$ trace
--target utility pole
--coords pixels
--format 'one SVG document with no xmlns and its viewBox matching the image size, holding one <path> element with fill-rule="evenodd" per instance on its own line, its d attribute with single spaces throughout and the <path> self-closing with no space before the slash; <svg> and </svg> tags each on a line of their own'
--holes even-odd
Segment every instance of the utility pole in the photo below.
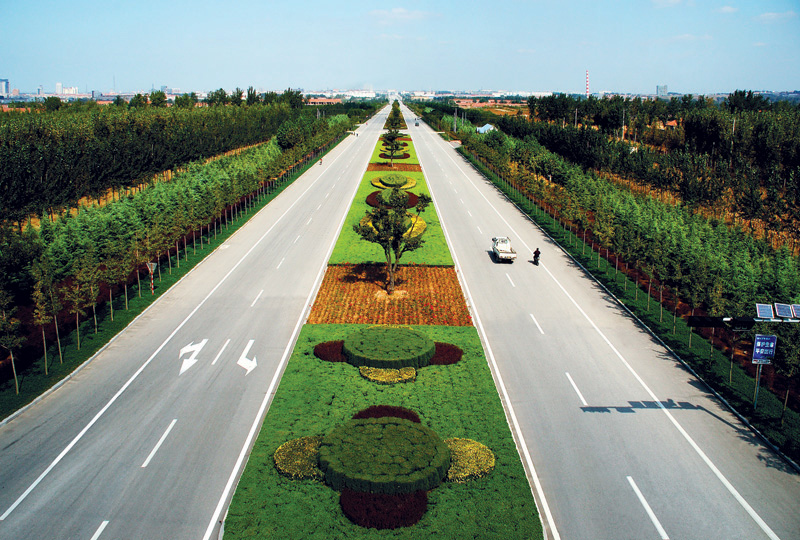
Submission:
<svg viewBox="0 0 800 540">
<path fill-rule="evenodd" d="M 622 135 L 621 140 L 624 141 L 625 129 L 625 109 L 623 109 L 622 120 L 622 130 L 621 128 Z"/>
</svg>

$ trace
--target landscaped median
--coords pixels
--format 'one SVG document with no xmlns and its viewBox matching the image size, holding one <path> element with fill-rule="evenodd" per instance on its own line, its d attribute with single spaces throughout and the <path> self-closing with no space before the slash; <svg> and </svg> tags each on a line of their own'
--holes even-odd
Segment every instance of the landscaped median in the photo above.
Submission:
<svg viewBox="0 0 800 540">
<path fill-rule="evenodd" d="M 422 172 L 404 171 L 405 180 L 380 170 L 366 172 L 349 212 L 307 324 L 302 329 L 232 501 L 225 524 L 226 539 L 255 538 L 542 538 L 541 522 L 478 335 L 471 320 L 434 207 L 430 206 L 420 213 L 426 224 L 423 246 L 404 255 L 393 294 L 386 294 L 386 262 L 382 248 L 361 239 L 353 230 L 370 207 L 366 200 L 371 193 L 401 186 L 417 196 L 428 192 Z M 411 141 L 406 141 L 408 157 L 398 162 L 418 166 Z"/>
</svg>

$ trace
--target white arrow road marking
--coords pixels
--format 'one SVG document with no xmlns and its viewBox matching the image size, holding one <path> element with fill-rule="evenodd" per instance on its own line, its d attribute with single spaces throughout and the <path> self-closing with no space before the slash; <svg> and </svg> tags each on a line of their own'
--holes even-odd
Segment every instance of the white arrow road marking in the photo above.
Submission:
<svg viewBox="0 0 800 540">
<path fill-rule="evenodd" d="M 237 364 L 246 370 L 246 375 L 250 373 L 257 366 L 257 362 L 254 356 L 252 360 L 247 358 L 247 356 L 255 340 L 249 340 L 249 341 L 243 352 L 237 362 Z"/>
<path fill-rule="evenodd" d="M 142 468 L 146 468 L 169 434 L 176 423 L 178 419 L 173 419 L 153 449 L 144 462 L 141 466 Z"/>
<path fill-rule="evenodd" d="M 182 374 L 196 363 L 198 354 L 208 341 L 208 339 L 204 339 L 196 345 L 192 342 L 180 350 L 179 357 L 180 359 L 185 353 L 191 352 L 192 354 L 187 358 L 183 360 L 179 375 Z"/>
<path fill-rule="evenodd" d="M 106 527 L 108 525 L 109 521 L 103 521 L 99 527 L 91 538 L 91 540 L 97 540 L 100 536 Z"/>
</svg>

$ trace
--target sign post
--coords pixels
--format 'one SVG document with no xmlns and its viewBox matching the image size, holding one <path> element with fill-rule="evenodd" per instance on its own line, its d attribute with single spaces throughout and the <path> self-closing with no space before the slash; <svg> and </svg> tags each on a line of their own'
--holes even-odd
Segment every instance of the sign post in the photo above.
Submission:
<svg viewBox="0 0 800 540">
<path fill-rule="evenodd" d="M 754 395 L 754 411 L 756 410 L 762 366 L 765 364 L 771 364 L 775 354 L 777 340 L 777 336 L 773 335 L 767 335 L 755 334 L 752 363 L 758 365 L 757 372 L 757 377 Z"/>
<path fill-rule="evenodd" d="M 151 294 L 152 295 L 154 295 L 154 272 L 156 268 L 156 263 L 152 262 L 147 262 L 146 264 L 150 274 Z"/>
</svg>

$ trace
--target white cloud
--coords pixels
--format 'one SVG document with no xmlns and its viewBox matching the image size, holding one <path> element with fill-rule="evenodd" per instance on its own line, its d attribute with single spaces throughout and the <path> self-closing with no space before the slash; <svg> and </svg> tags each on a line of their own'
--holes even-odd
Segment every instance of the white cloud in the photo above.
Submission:
<svg viewBox="0 0 800 540">
<path fill-rule="evenodd" d="M 765 23 L 776 22 L 784 20 L 791 19 L 797 16 L 797 13 L 792 10 L 781 13 L 773 12 L 767 12 L 763 13 L 757 17 L 758 20 Z"/>
<path fill-rule="evenodd" d="M 378 19 L 378 23 L 383 25 L 398 23 L 404 23 L 431 18 L 435 14 L 428 12 L 416 10 L 411 11 L 404 8 L 393 8 L 389 10 L 374 10 L 369 13 L 373 16 Z"/>
<path fill-rule="evenodd" d="M 754 42 L 753 45 L 755 47 L 765 47 L 766 45 L 766 43 L 762 42 Z"/>
<path fill-rule="evenodd" d="M 730 6 L 724 6 L 720 8 L 717 11 L 724 14 L 732 14 L 738 12 L 738 8 Z"/>
</svg>

